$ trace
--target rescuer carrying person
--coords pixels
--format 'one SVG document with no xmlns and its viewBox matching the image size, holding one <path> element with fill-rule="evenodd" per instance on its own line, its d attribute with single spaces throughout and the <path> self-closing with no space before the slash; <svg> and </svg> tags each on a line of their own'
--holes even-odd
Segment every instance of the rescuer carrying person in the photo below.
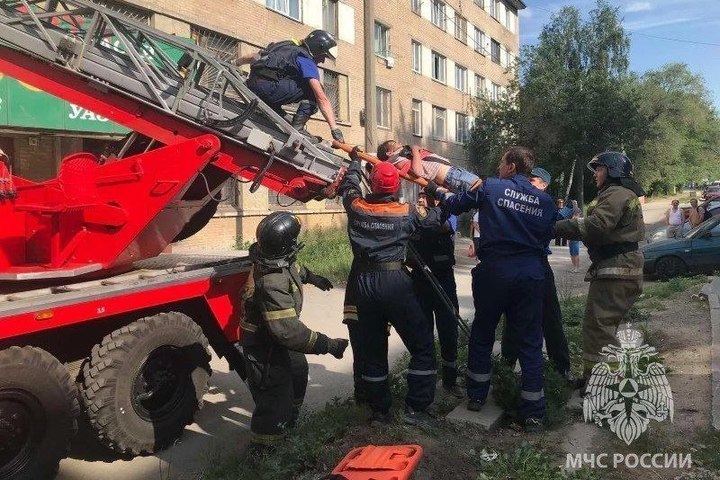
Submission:
<svg viewBox="0 0 720 480">
<path fill-rule="evenodd" d="M 244 333 L 241 342 L 249 389 L 256 405 L 251 422 L 252 443 L 258 448 L 271 447 L 282 439 L 286 430 L 294 425 L 303 402 L 307 386 L 308 366 L 305 354 L 331 354 L 338 359 L 342 358 L 348 343 L 346 339 L 332 339 L 321 333 L 311 330 L 299 320 L 303 301 L 303 284 L 309 283 L 325 291 L 333 287 L 329 280 L 295 264 L 297 253 L 304 246 L 296 241 L 301 228 L 298 218 L 288 212 L 273 212 L 260 222 L 256 231 L 257 242 L 250 247 L 252 270 L 242 294 L 244 315 L 240 323 Z"/>
<path fill-rule="evenodd" d="M 436 367 L 433 332 L 418 302 L 411 279 L 403 265 L 410 237 L 417 229 L 438 227 L 447 219 L 440 208 L 417 207 L 398 202 L 397 193 L 400 185 L 398 170 L 389 162 L 380 162 L 373 167 L 370 177 L 371 193 L 363 196 L 361 188 L 361 169 L 357 146 L 350 154 L 351 162 L 339 189 L 348 218 L 348 233 L 354 257 L 354 275 L 348 289 L 354 288 L 363 357 L 361 376 L 372 413 L 371 424 L 390 423 L 391 396 L 388 380 L 388 340 L 386 327 L 389 322 L 398 333 L 411 355 L 407 376 L 408 392 L 406 399 L 405 420 L 407 424 L 431 423 L 433 419 L 427 410 L 434 398 L 436 378 Z"/>
<path fill-rule="evenodd" d="M 251 64 L 249 77 L 246 83 L 249 89 L 281 116 L 285 118 L 286 114 L 282 107 L 289 104 L 298 103 L 297 110 L 290 122 L 293 127 L 305 135 L 310 136 L 305 127 L 311 116 L 319 109 L 331 129 L 332 138 L 342 143 L 346 142 L 338 126 L 332 105 L 328 99 L 321 83 L 318 65 L 328 58 L 335 60 L 337 53 L 337 42 L 331 34 L 323 30 L 313 30 L 303 41 L 289 40 L 272 43 L 265 48 L 255 53 L 242 56 L 235 60 L 235 65 Z"/>
</svg>

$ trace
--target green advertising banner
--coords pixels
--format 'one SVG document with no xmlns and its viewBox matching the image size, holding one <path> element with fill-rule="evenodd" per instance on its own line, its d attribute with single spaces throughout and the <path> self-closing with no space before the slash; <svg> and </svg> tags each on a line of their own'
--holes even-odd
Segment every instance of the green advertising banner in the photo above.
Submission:
<svg viewBox="0 0 720 480">
<path fill-rule="evenodd" d="M 79 106 L 67 102 L 44 92 L 30 85 L 18 81 L 0 73 L 0 125 L 43 129 L 98 133 L 117 134 L 121 135 L 127 133 L 127 129 Z"/>
</svg>

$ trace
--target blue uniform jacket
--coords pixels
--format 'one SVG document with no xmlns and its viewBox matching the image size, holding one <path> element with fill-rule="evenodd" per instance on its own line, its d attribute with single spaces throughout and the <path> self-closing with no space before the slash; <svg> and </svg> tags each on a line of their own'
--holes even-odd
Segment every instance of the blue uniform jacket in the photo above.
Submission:
<svg viewBox="0 0 720 480">
<path fill-rule="evenodd" d="M 480 260 L 487 262 L 504 261 L 516 265 L 530 275 L 544 277 L 541 261 L 548 241 L 552 235 L 552 227 L 556 219 L 557 209 L 551 197 L 546 193 L 535 188 L 524 175 L 516 175 L 508 179 L 489 178 L 476 190 L 455 195 L 445 194 L 442 200 L 447 205 L 449 212 L 456 215 L 477 208 L 479 212 L 479 226 L 482 233 L 480 240 Z"/>
<path fill-rule="evenodd" d="M 407 244 L 411 236 L 417 229 L 439 227 L 447 218 L 440 208 L 424 208 L 398 202 L 393 196 L 369 194 L 364 198 L 360 187 L 361 170 L 359 162 L 352 161 L 339 189 L 348 218 L 348 233 L 355 260 L 368 263 L 379 263 L 405 261 Z"/>
</svg>

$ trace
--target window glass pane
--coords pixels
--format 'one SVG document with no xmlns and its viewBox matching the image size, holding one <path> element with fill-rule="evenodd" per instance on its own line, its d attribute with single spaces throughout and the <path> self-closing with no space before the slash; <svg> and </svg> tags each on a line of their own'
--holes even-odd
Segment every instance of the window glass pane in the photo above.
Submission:
<svg viewBox="0 0 720 480">
<path fill-rule="evenodd" d="M 466 115 L 457 113 L 456 116 L 456 142 L 461 143 L 466 143 L 468 136 L 468 118 Z"/>
<path fill-rule="evenodd" d="M 494 40 L 491 40 L 491 53 L 492 61 L 499 64 L 500 62 L 500 43 Z"/>
<path fill-rule="evenodd" d="M 411 9 L 414 13 L 418 13 L 418 15 L 421 11 L 421 6 L 422 0 L 411 0 Z"/>
<path fill-rule="evenodd" d="M 444 83 L 446 76 L 446 61 L 445 57 L 433 51 L 432 56 L 433 65 L 432 66 L 433 70 L 432 74 L 433 78 Z"/>
<path fill-rule="evenodd" d="M 420 136 L 422 135 L 422 102 L 418 100 L 412 100 L 412 122 L 413 134 Z"/>
<path fill-rule="evenodd" d="M 375 25 L 375 33 L 374 37 L 375 47 L 375 53 L 381 56 L 389 56 L 389 31 L 388 27 L 376 22 Z"/>
<path fill-rule="evenodd" d="M 475 77 L 475 95 L 478 96 L 484 96 L 486 93 L 485 78 L 481 76 L 476 74 Z"/>
<path fill-rule="evenodd" d="M 455 37 L 463 43 L 467 43 L 467 20 L 456 12 L 455 19 Z"/>
<path fill-rule="evenodd" d="M 445 3 L 437 0 L 433 0 L 432 5 L 431 15 L 431 19 L 432 23 L 444 30 L 446 29 Z"/>
<path fill-rule="evenodd" d="M 289 10 L 288 15 L 291 17 L 299 20 L 300 18 L 300 5 L 299 0 L 288 0 L 289 2 Z"/>
<path fill-rule="evenodd" d="M 412 51 L 412 69 L 416 72 L 421 73 L 422 69 L 422 47 L 420 43 L 413 41 L 411 45 Z"/>
<path fill-rule="evenodd" d="M 445 121 L 446 119 L 446 110 L 442 108 L 438 107 L 433 107 L 433 137 L 440 139 L 445 139 L 446 135 Z"/>
<path fill-rule="evenodd" d="M 378 87 L 376 89 L 377 94 L 376 97 L 376 107 L 377 125 L 383 127 L 390 127 L 391 109 L 391 91 Z"/>
<path fill-rule="evenodd" d="M 467 89 L 467 69 L 459 65 L 455 65 L 455 88 L 465 93 Z"/>
<path fill-rule="evenodd" d="M 338 10 L 337 0 L 323 0 L 323 29 L 327 31 L 337 37 L 338 33 L 337 8 Z"/>
</svg>

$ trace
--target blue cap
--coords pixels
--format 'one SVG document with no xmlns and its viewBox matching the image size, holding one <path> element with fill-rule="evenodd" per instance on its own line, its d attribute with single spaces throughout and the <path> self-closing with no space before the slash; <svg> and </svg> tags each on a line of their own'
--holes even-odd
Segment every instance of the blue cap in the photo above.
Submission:
<svg viewBox="0 0 720 480">
<path fill-rule="evenodd" d="M 532 177 L 536 177 L 540 178 L 545 182 L 550 185 L 552 178 L 549 172 L 546 170 L 540 167 L 536 167 L 531 170 L 531 172 L 530 176 Z"/>
</svg>

